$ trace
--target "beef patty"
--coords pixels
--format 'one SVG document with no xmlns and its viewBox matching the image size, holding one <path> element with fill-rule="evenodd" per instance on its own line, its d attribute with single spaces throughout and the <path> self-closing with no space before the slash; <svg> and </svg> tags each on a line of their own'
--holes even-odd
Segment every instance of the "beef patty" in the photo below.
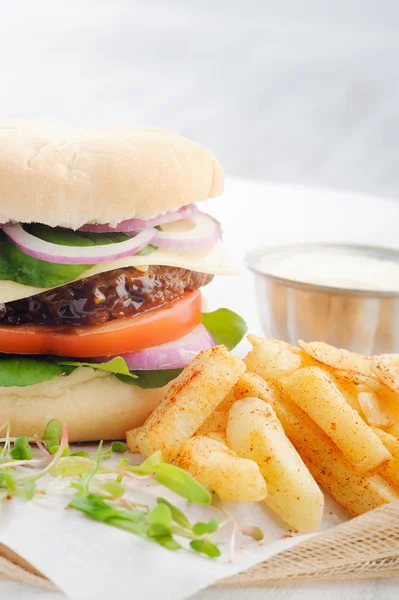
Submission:
<svg viewBox="0 0 399 600">
<path fill-rule="evenodd" d="M 77 281 L 40 294 L 12 302 L 0 304 L 0 324 L 18 325 L 26 323 L 47 324 L 95 325 L 112 320 L 139 314 L 160 306 L 179 298 L 186 292 L 193 291 L 210 282 L 214 276 L 174 267 L 151 266 L 145 273 L 134 268 L 122 268 Z"/>
</svg>

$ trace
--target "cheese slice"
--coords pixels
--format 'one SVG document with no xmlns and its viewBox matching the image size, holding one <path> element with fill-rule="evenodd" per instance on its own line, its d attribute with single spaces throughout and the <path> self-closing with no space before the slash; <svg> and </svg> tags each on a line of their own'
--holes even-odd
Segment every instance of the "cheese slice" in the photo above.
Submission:
<svg viewBox="0 0 399 600">
<path fill-rule="evenodd" d="M 145 270 L 148 266 L 155 265 L 178 267 L 214 275 L 234 275 L 238 273 L 232 265 L 225 251 L 223 244 L 219 239 L 216 245 L 207 250 L 188 251 L 164 250 L 159 249 L 146 256 L 134 256 L 122 258 L 117 260 L 92 266 L 78 277 L 70 282 L 113 270 L 126 267 L 137 267 L 141 270 Z M 24 285 L 9 280 L 0 282 L 0 303 L 5 303 L 28 297 L 55 288 L 40 288 Z"/>
</svg>

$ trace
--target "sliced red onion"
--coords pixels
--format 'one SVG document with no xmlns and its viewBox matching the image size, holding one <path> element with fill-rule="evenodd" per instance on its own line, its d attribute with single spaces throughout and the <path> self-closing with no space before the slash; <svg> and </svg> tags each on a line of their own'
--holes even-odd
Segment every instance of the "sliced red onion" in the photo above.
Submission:
<svg viewBox="0 0 399 600">
<path fill-rule="evenodd" d="M 18 248 L 28 255 L 38 259 L 53 263 L 68 264 L 95 264 L 106 262 L 133 255 L 151 242 L 157 233 L 156 229 L 150 228 L 142 231 L 134 237 L 122 242 L 106 245 L 101 245 L 85 247 L 73 246 L 67 246 L 50 243 L 40 239 L 24 230 L 20 224 L 4 225 L 2 230 Z"/>
<path fill-rule="evenodd" d="M 193 228 L 187 231 L 157 231 L 156 235 L 152 242 L 155 246 L 166 249 L 187 250 L 196 250 L 209 248 L 214 246 L 220 236 L 220 229 L 219 225 L 213 218 L 206 214 L 199 211 L 189 219 L 193 224 Z"/>
<path fill-rule="evenodd" d="M 179 220 L 191 218 L 197 211 L 196 205 L 192 204 L 190 205 L 184 206 L 173 212 L 169 212 L 149 220 L 139 219 L 137 218 L 123 221 L 115 227 L 105 224 L 86 224 L 77 231 L 97 233 L 102 233 L 123 232 L 128 233 L 132 231 L 138 231 L 144 229 Z"/>
<path fill-rule="evenodd" d="M 119 355 L 125 360 L 129 370 L 159 370 L 183 368 L 192 361 L 195 356 L 202 350 L 214 347 L 216 344 L 212 336 L 203 325 L 199 325 L 196 329 L 186 336 L 175 341 L 155 347 L 148 348 L 137 352 L 122 354 Z M 94 362 L 105 362 L 113 357 L 108 356 L 90 360 Z"/>
</svg>

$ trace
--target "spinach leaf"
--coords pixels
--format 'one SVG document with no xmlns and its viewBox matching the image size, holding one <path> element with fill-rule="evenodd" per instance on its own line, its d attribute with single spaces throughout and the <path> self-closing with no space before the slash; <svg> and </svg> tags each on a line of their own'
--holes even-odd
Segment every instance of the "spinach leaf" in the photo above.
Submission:
<svg viewBox="0 0 399 600">
<path fill-rule="evenodd" d="M 142 389 L 149 389 L 162 387 L 177 377 L 182 371 L 182 369 L 169 369 L 167 370 L 156 370 L 134 371 L 130 372 L 134 379 L 130 378 L 125 375 L 116 374 L 117 378 L 126 383 L 134 385 Z"/>
<path fill-rule="evenodd" d="M 10 357 L 2 355 L 0 358 L 0 387 L 5 387 L 16 386 L 23 387 L 50 380 L 57 376 L 61 375 L 65 372 L 64 368 L 47 359 L 30 358 L 23 356 L 19 357 L 13 356 Z"/>
<path fill-rule="evenodd" d="M 151 254 L 157 250 L 159 248 L 153 245 L 149 244 L 143 248 L 136 253 L 135 255 L 140 256 L 146 256 L 150 254 Z"/>
<path fill-rule="evenodd" d="M 247 326 L 245 321 L 237 314 L 226 308 L 222 308 L 215 311 L 202 314 L 202 323 L 211 334 L 218 345 L 221 344 L 226 346 L 228 350 L 232 350 L 243 338 L 247 331 Z"/>
<path fill-rule="evenodd" d="M 24 225 L 24 229 L 33 235 L 45 241 L 59 245 L 82 247 L 102 245 L 108 245 L 114 243 L 122 242 L 131 238 L 121 232 L 109 233 L 94 233 L 75 231 L 69 229 L 58 227 L 53 228 L 42 224 L 35 224 Z"/>
<path fill-rule="evenodd" d="M 90 267 L 90 264 L 79 264 L 75 265 L 52 263 L 29 256 L 17 248 L 7 237 L 4 232 L 0 231 L 0 280 L 9 280 L 26 285 L 42 288 L 49 288 L 59 286 L 74 280 Z M 46 241 L 56 244 L 70 246 L 82 246 L 107 245 L 124 241 L 130 238 L 119 231 L 111 234 L 98 234 L 74 231 L 58 227 L 54 228 L 39 224 L 31 224 L 25 226 L 26 231 Z M 156 250 L 156 246 L 148 245 L 136 254 L 141 255 L 148 255 Z"/>
<path fill-rule="evenodd" d="M 83 362 L 77 361 L 73 361 L 57 360 L 58 365 L 73 367 L 89 367 L 95 369 L 112 373 L 116 375 L 120 375 L 125 377 L 129 379 L 136 378 L 135 373 L 129 371 L 125 361 L 122 357 L 115 357 L 106 362 L 102 363 Z"/>
<path fill-rule="evenodd" d="M 0 280 L 9 280 L 26 285 L 44 288 L 62 285 L 75 279 L 81 275 L 91 265 L 71 265 L 51 263 L 31 257 L 20 250 L 0 231 Z"/>
</svg>

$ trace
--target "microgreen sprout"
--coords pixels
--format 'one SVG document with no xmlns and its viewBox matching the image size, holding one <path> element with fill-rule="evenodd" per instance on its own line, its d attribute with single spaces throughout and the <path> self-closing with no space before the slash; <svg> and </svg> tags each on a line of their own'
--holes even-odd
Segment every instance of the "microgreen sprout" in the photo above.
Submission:
<svg viewBox="0 0 399 600">
<path fill-rule="evenodd" d="M 173 551 L 185 548 L 210 558 L 220 557 L 220 551 L 212 536 L 222 527 L 232 523 L 232 533 L 229 546 L 231 560 L 237 530 L 258 540 L 264 536 L 257 527 L 240 527 L 235 518 L 226 511 L 219 498 L 185 471 L 178 467 L 164 462 L 160 452 L 154 453 L 139 466 L 131 465 L 128 458 L 122 458 L 115 464 L 116 455 L 127 453 L 126 444 L 114 441 L 107 450 L 103 450 L 103 442 L 99 443 L 94 457 L 86 451 L 69 452 L 67 428 L 57 420 L 51 420 L 42 436 L 30 438 L 25 436 L 16 438 L 10 436 L 10 423 L 4 423 L 0 430 L 6 430 L 5 438 L 0 438 L 4 445 L 0 450 L 0 500 L 18 495 L 30 500 L 38 493 L 46 493 L 63 478 L 70 478 L 70 488 L 75 494 L 67 507 L 77 510 L 95 520 L 139 536 Z M 221 524 L 214 516 L 207 522 L 192 523 L 181 509 L 165 498 L 157 497 L 155 507 L 131 501 L 126 495 L 128 479 L 134 479 L 138 483 L 154 480 L 187 501 L 188 504 L 212 505 L 222 511 L 227 518 Z M 46 475 L 51 475 L 53 479 L 42 489 L 37 489 L 37 482 Z M 37 445 L 43 455 L 38 459 L 33 457 L 32 444 Z"/>
<path fill-rule="evenodd" d="M 31 447 L 29 443 L 29 439 L 24 436 L 16 439 L 14 442 L 12 450 L 10 452 L 10 458 L 17 460 L 29 460 L 32 458 L 33 454 Z"/>
<path fill-rule="evenodd" d="M 127 448 L 125 444 L 122 442 L 115 441 L 111 443 L 110 448 L 106 451 L 102 453 L 101 458 L 102 459 L 110 458 L 111 457 L 113 453 L 123 454 L 127 452 Z"/>
<path fill-rule="evenodd" d="M 51 455 L 51 454 L 47 449 L 43 443 L 39 440 L 35 440 L 35 442 L 38 447 L 42 452 L 44 455 L 50 457 Z"/>
<path fill-rule="evenodd" d="M 46 475 L 57 463 L 65 451 L 68 447 L 68 439 L 66 425 L 61 425 L 61 437 L 57 451 L 50 461 L 46 458 L 37 460 L 32 460 L 33 453 L 29 443 L 31 438 L 24 437 L 14 438 L 8 437 L 4 444 L 3 451 L 3 460 L 0 461 L 0 489 L 5 487 L 8 491 L 8 497 L 12 497 L 16 495 L 24 495 L 29 500 L 33 498 L 36 490 L 36 486 L 35 482 Z M 42 466 L 47 462 L 46 466 L 40 470 L 29 474 L 17 472 L 15 467 L 28 465 L 33 467 Z M 9 453 L 9 457 L 5 456 L 6 453 L 5 449 L 10 447 L 13 442 L 13 448 Z M 32 440 L 36 441 L 34 437 Z"/>
<path fill-rule="evenodd" d="M 225 514 L 227 518 L 224 522 L 220 524 L 219 528 L 231 523 L 232 527 L 229 544 L 229 562 L 233 562 L 234 558 L 235 543 L 237 531 L 240 531 L 242 535 L 250 537 L 256 541 L 261 541 L 264 537 L 263 531 L 259 527 L 253 526 L 240 526 L 234 515 L 228 512 L 217 493 L 212 493 L 212 506 L 216 507 Z"/>
</svg>

